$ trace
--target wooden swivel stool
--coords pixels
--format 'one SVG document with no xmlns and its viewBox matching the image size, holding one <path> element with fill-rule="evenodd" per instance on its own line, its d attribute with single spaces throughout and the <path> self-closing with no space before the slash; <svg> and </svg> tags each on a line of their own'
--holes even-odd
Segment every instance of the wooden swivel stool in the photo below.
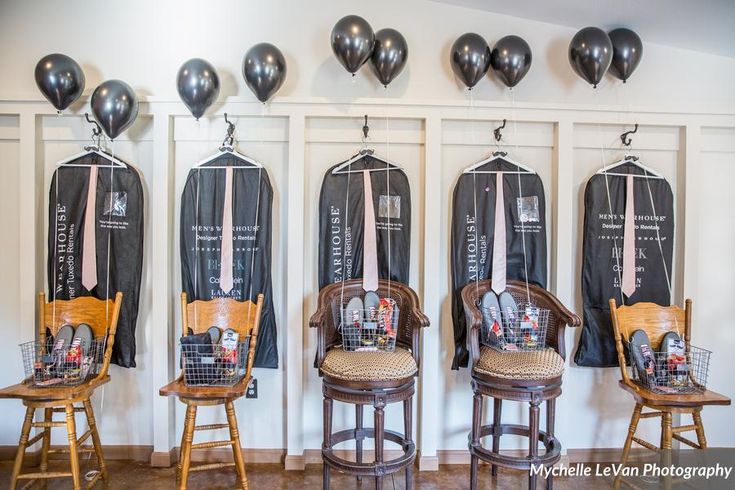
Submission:
<svg viewBox="0 0 735 490">
<path fill-rule="evenodd" d="M 627 343 L 634 330 L 641 329 L 647 332 L 653 351 L 658 351 L 664 335 L 668 332 L 683 332 L 686 350 L 690 350 L 692 301 L 687 298 L 684 311 L 678 305 L 662 306 L 652 303 L 644 302 L 618 308 L 614 299 L 610 299 L 609 303 L 618 357 L 622 378 L 619 382 L 619 386 L 632 395 L 636 403 L 632 416 L 621 459 L 621 467 L 626 464 L 633 441 L 650 450 L 663 449 L 671 449 L 673 439 L 697 449 L 705 449 L 707 445 L 701 417 L 702 408 L 706 405 L 730 405 L 731 400 L 727 397 L 706 389 L 700 393 L 676 394 L 663 394 L 654 392 L 631 380 L 626 363 L 626 356 L 623 341 Z M 661 435 L 659 447 L 635 436 L 638 423 L 641 418 L 654 418 L 661 417 Z M 690 414 L 694 424 L 676 427 L 672 427 L 672 416 L 676 413 Z M 693 430 L 697 438 L 697 444 L 679 434 Z M 623 481 L 618 477 L 615 481 L 616 488 Z M 651 408 L 652 412 L 642 413 L 644 407 Z"/>
<path fill-rule="evenodd" d="M 429 325 L 428 319 L 419 309 L 418 297 L 409 287 L 399 283 L 380 280 L 377 293 L 381 297 L 390 297 L 395 300 L 400 311 L 395 351 L 349 352 L 343 350 L 339 331 L 341 312 L 352 297 L 364 295 L 361 278 L 326 286 L 320 292 L 317 312 L 311 317 L 310 326 L 318 329 L 316 366 L 323 379 L 323 423 L 324 439 L 322 447 L 323 471 L 323 488 L 329 489 L 330 468 L 356 476 L 359 481 L 364 476 L 375 477 L 377 490 L 382 488 L 383 477 L 406 468 L 406 488 L 412 488 L 412 467 L 416 458 L 415 444 L 412 438 L 412 400 L 420 359 L 420 329 Z M 334 400 L 356 405 L 356 428 L 332 433 L 332 409 Z M 384 408 L 388 403 L 403 402 L 404 434 L 384 429 Z M 336 455 L 333 446 L 349 440 L 356 440 L 356 462 L 349 461 Z M 362 462 L 362 445 L 366 438 L 375 438 L 375 462 Z M 401 446 L 403 453 L 398 457 L 388 461 L 383 460 L 385 439 Z M 372 405 L 374 409 L 374 429 L 363 428 L 363 405 Z"/>
<path fill-rule="evenodd" d="M 471 489 L 477 488 L 477 475 L 479 459 L 492 463 L 492 474 L 497 475 L 497 466 L 527 470 L 533 465 L 553 466 L 560 458 L 561 445 L 554 435 L 555 400 L 560 394 L 565 355 L 564 330 L 567 325 L 576 326 L 581 324 L 580 318 L 568 310 L 549 292 L 537 286 L 528 285 L 528 291 L 531 303 L 550 312 L 546 331 L 546 346 L 545 350 L 522 352 L 501 352 L 489 347 L 480 345 L 480 332 L 482 325 L 482 317 L 478 305 L 483 295 L 491 289 L 490 279 L 464 286 L 461 294 L 468 327 L 468 334 L 470 343 L 472 387 L 474 393 L 472 429 L 469 438 L 469 449 L 471 456 Z M 502 400 L 509 400 L 529 403 L 529 426 L 501 423 Z M 529 452 L 527 457 L 508 456 L 499 452 L 500 438 L 504 433 L 529 437 Z M 508 281 L 506 289 L 515 299 L 517 303 L 527 303 L 526 284 L 518 281 Z M 494 397 L 493 425 L 482 425 L 483 396 Z M 547 407 L 546 432 L 539 429 L 540 410 L 539 405 L 546 400 Z M 484 449 L 480 439 L 492 435 L 492 450 Z M 537 476 L 529 473 L 529 489 L 536 489 Z M 543 455 L 538 454 L 539 440 L 546 450 Z M 551 476 L 547 480 L 547 488 L 551 489 L 553 482 Z"/>
<path fill-rule="evenodd" d="M 182 335 L 187 335 L 189 328 L 195 334 L 204 333 L 212 326 L 231 328 L 238 332 L 240 341 L 249 336 L 249 342 L 245 377 L 233 386 L 189 386 L 185 384 L 183 371 L 176 380 L 161 388 L 159 392 L 160 396 L 176 396 L 187 406 L 177 471 L 177 487 L 186 490 L 189 472 L 203 471 L 235 466 L 241 489 L 247 489 L 248 485 L 240 443 L 236 415 L 233 402 L 244 395 L 250 382 L 264 298 L 262 294 L 258 295 L 256 305 L 249 301 L 242 302 L 229 298 L 219 298 L 207 301 L 198 300 L 188 304 L 186 293 L 181 294 L 182 317 Z M 190 466 L 192 450 L 231 446 L 235 462 L 203 464 L 195 467 Z M 227 424 L 196 425 L 197 407 L 202 406 L 215 406 L 224 404 L 228 422 Z M 230 436 L 229 440 L 198 443 L 193 443 L 194 431 L 224 429 L 229 428 Z"/>
<path fill-rule="evenodd" d="M 105 483 L 109 482 L 101 444 L 90 399 L 95 389 L 111 380 L 108 373 L 123 294 L 119 291 L 113 300 L 102 300 L 87 296 L 69 300 L 58 300 L 46 303 L 44 293 L 39 293 L 38 306 L 38 323 L 40 344 L 45 345 L 47 327 L 55 337 L 61 325 L 86 323 L 92 327 L 95 337 L 107 337 L 103 361 L 97 376 L 77 386 L 57 387 L 32 387 L 29 380 L 0 390 L 0 398 L 20 398 L 27 408 L 11 477 L 10 488 L 15 489 L 18 481 L 71 477 L 74 490 L 82 489 L 79 453 L 95 452 L 99 472 L 85 487 L 92 488 L 101 478 Z M 21 474 L 26 448 L 42 440 L 40 468 L 38 472 Z M 48 472 L 49 455 L 55 453 L 69 453 L 71 467 L 69 472 Z M 52 427 L 67 427 L 69 449 L 50 449 L 51 431 Z M 75 412 L 85 412 L 89 429 L 81 437 L 77 437 Z M 44 409 L 44 422 L 33 422 L 36 409 Z M 65 421 L 53 421 L 53 413 L 65 413 Z M 43 429 L 30 439 L 31 428 Z M 81 447 L 91 437 L 92 447 Z"/>
</svg>

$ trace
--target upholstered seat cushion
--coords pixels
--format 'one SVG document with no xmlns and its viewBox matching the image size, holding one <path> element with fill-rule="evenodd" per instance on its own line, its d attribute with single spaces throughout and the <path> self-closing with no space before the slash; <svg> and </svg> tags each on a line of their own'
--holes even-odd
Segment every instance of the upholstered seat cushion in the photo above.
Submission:
<svg viewBox="0 0 735 490">
<path fill-rule="evenodd" d="M 486 346 L 482 346 L 479 360 L 474 369 L 481 374 L 507 379 L 530 380 L 555 378 L 563 373 L 564 361 L 559 354 L 550 348 L 534 351 L 503 352 Z"/>
<path fill-rule="evenodd" d="M 321 369 L 324 374 L 334 378 L 349 381 L 388 381 L 404 379 L 414 376 L 418 370 L 417 365 L 411 353 L 405 349 L 396 347 L 394 352 L 378 351 L 368 351 L 348 352 L 340 348 L 331 348 L 326 354 Z"/>
</svg>

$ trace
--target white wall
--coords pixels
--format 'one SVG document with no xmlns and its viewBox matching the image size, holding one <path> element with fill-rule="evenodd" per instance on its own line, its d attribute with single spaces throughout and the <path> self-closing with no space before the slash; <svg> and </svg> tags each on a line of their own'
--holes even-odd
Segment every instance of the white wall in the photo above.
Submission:
<svg viewBox="0 0 735 490">
<path fill-rule="evenodd" d="M 79 115 L 89 109 L 82 100 L 64 117 L 49 117 L 51 106 L 41 100 L 32 78 L 35 61 L 48 52 L 64 52 L 81 62 L 87 76 L 87 94 L 103 79 L 123 78 L 144 98 L 140 121 L 115 147 L 142 170 L 148 194 L 146 254 L 138 335 L 139 369 L 113 369 L 113 382 L 105 389 L 101 439 L 107 444 L 154 445 L 159 452 L 175 446 L 181 426 L 179 409 L 158 397 L 158 387 L 172 375 L 179 321 L 178 205 L 187 169 L 216 148 L 223 130 L 222 111 L 237 117 L 241 149 L 265 162 L 274 186 L 273 276 L 281 368 L 275 371 L 258 370 L 260 399 L 237 402 L 240 416 L 257 414 L 256 423 L 242 433 L 245 447 L 286 448 L 291 457 L 321 445 L 321 386 L 312 365 L 315 337 L 306 324 L 316 300 L 316 203 L 324 169 L 354 152 L 360 141 L 361 114 L 371 114 L 371 135 L 379 151 L 404 164 L 412 186 L 413 218 L 411 285 L 419 292 L 433 324 L 425 334 L 421 389 L 416 405 L 419 447 L 427 458 L 443 450 L 465 451 L 472 404 L 467 371 L 449 371 L 452 351 L 449 309 L 449 229 L 451 192 L 459 171 L 491 150 L 491 130 L 502 117 L 522 121 L 505 131 L 514 156 L 539 170 L 546 189 L 549 218 L 551 288 L 569 307 L 581 311 L 578 291 L 582 191 L 586 180 L 603 162 L 617 158 L 616 134 L 636 120 L 643 124 L 633 141 L 647 164 L 664 173 L 672 184 L 677 204 L 674 298 L 695 297 L 695 342 L 714 350 L 711 386 L 734 395 L 725 360 L 735 338 L 722 324 L 734 290 L 725 279 L 733 274 L 731 217 L 711 210 L 728 209 L 726 177 L 735 178 L 735 59 L 645 43 L 644 61 L 626 86 L 609 79 L 594 91 L 571 72 L 565 51 L 574 29 L 424 1 L 328 1 L 216 2 L 132 0 L 113 4 L 87 1 L 13 1 L 0 4 L 0 170 L 0 227 L 8 231 L 0 260 L 0 333 L 0 382 L 7 384 L 21 376 L 16 343 L 33 337 L 34 291 L 43 287 L 46 196 L 51 167 L 57 159 L 77 151 L 88 134 Z M 632 402 L 617 386 L 617 371 L 568 366 L 558 407 L 557 432 L 565 449 L 620 447 Z M 363 14 L 375 28 L 395 27 L 405 35 L 410 45 L 409 67 L 385 91 L 365 67 L 353 82 L 329 50 L 329 32 L 336 19 L 350 13 Z M 481 82 L 470 99 L 453 78 L 448 61 L 449 45 L 467 30 L 482 33 L 490 42 L 511 33 L 523 36 L 535 52 L 532 69 L 511 97 L 492 76 Z M 174 78 L 180 63 L 197 55 L 215 63 L 224 84 L 212 116 L 195 126 L 176 96 Z M 269 107 L 257 105 L 239 75 L 241 58 L 247 48 L 260 40 L 276 43 L 288 58 L 288 80 Z M 705 409 L 711 444 L 735 446 L 735 434 L 727 422 L 731 408 Z M 1 400 L 0 445 L 15 444 L 22 414 L 19 402 Z M 339 408 L 335 426 L 351 423 L 352 412 Z M 508 418 L 525 419 L 525 410 L 507 410 Z M 579 332 L 567 334 L 569 358 Z M 396 413 L 389 412 L 389 425 L 397 423 Z M 600 156 L 600 142 L 612 149 Z"/>
</svg>

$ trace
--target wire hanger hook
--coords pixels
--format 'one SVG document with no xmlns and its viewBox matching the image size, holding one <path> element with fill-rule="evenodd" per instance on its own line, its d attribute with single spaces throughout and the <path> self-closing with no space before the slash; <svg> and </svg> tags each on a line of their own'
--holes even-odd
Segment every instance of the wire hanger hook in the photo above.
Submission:
<svg viewBox="0 0 735 490">
<path fill-rule="evenodd" d="M 92 135 L 91 139 L 94 146 L 100 148 L 101 144 L 102 132 L 101 128 L 96 120 L 90 118 L 89 113 L 85 113 L 85 118 L 87 122 L 93 125 L 92 130 Z"/>
<path fill-rule="evenodd" d="M 500 146 L 503 136 L 501 130 L 505 128 L 507 123 L 506 119 L 502 119 L 502 125 L 497 127 L 493 130 L 494 138 L 495 138 L 496 152 L 494 152 L 494 156 L 506 156 L 507 152 L 502 151 Z"/>
<path fill-rule="evenodd" d="M 234 144 L 234 136 L 235 126 L 228 118 L 227 113 L 224 113 L 224 119 L 227 125 L 226 135 L 222 143 L 221 149 L 224 148 L 233 148 Z"/>
</svg>

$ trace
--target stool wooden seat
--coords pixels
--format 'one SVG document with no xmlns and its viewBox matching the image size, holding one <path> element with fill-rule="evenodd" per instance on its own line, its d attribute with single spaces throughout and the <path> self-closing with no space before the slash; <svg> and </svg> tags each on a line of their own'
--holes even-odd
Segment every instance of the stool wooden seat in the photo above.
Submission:
<svg viewBox="0 0 735 490">
<path fill-rule="evenodd" d="M 177 468 L 177 485 L 179 489 L 187 489 L 188 473 L 235 466 L 241 489 L 247 489 L 248 485 L 239 437 L 239 431 L 233 402 L 244 395 L 252 379 L 252 370 L 264 298 L 262 294 L 258 295 L 256 304 L 251 301 L 238 301 L 231 298 L 219 298 L 207 301 L 198 300 L 188 304 L 186 293 L 181 294 L 182 319 L 182 335 L 187 335 L 190 329 L 194 334 L 206 332 L 212 325 L 222 328 L 231 328 L 238 332 L 240 341 L 249 336 L 246 370 L 244 377 L 232 386 L 189 386 L 185 385 L 183 368 L 178 378 L 160 389 L 159 394 L 163 396 L 175 396 L 187 406 Z M 231 446 L 233 453 L 233 463 L 212 463 L 191 467 L 191 450 L 206 449 Z M 196 425 L 197 408 L 201 406 L 216 406 L 224 405 L 227 418 L 227 424 L 218 424 Z M 229 429 L 229 440 L 198 443 L 193 442 L 195 431 Z"/>
<path fill-rule="evenodd" d="M 519 281 L 508 281 L 506 289 L 518 303 L 531 303 L 550 312 L 546 332 L 546 350 L 519 352 L 500 352 L 480 344 L 482 317 L 478 305 L 483 295 L 491 289 L 491 280 L 485 280 L 466 285 L 461 292 L 465 314 L 467 319 L 471 359 L 473 399 L 473 412 L 472 427 L 468 444 L 471 457 L 471 474 L 470 487 L 476 490 L 479 459 L 492 464 L 492 475 L 496 475 L 498 466 L 527 470 L 533 465 L 551 466 L 560 459 L 561 445 L 554 435 L 555 409 L 555 399 L 560 395 L 565 355 L 564 330 L 567 325 L 580 326 L 580 318 L 565 308 L 551 293 L 535 285 L 527 285 Z M 502 400 L 529 402 L 529 425 L 501 424 Z M 529 451 L 526 457 L 512 456 L 500 453 L 500 437 L 506 434 L 523 436 L 529 439 Z M 494 397 L 493 424 L 482 425 L 483 396 Z M 546 432 L 539 429 L 540 405 L 543 401 L 547 404 Z M 537 475 L 529 473 L 529 489 L 536 489 Z M 481 439 L 492 436 L 492 449 L 486 449 L 481 443 Z M 545 448 L 544 454 L 538 454 L 539 441 Z M 547 488 L 551 488 L 553 484 L 551 476 L 547 479 Z"/>
<path fill-rule="evenodd" d="M 79 297 L 72 300 L 56 300 L 46 304 L 44 293 L 39 293 L 38 303 L 39 311 L 39 341 L 45 346 L 47 327 L 55 337 L 61 325 L 86 323 L 91 326 L 95 337 L 106 337 L 106 345 L 102 365 L 94 378 L 77 386 L 53 387 L 33 387 L 30 380 L 0 390 L 0 398 L 19 398 L 27 408 L 11 477 L 10 488 L 15 489 L 19 480 L 43 480 L 55 478 L 71 477 L 74 490 L 82 489 L 79 453 L 95 453 L 99 472 L 87 483 L 86 488 L 92 488 L 99 480 L 108 483 L 108 475 L 93 410 L 90 399 L 96 388 L 108 382 L 110 378 L 108 372 L 123 295 L 118 291 L 114 301 L 97 299 L 89 296 Z M 26 449 L 42 440 L 40 471 L 21 474 Z M 49 454 L 68 453 L 70 457 L 70 472 L 48 472 Z M 50 449 L 51 431 L 55 427 L 66 427 L 69 449 Z M 76 412 L 83 412 L 86 416 L 89 429 L 78 438 L 75 417 Z M 44 418 L 42 422 L 33 422 L 36 409 L 44 409 Z M 53 421 L 53 413 L 65 413 L 65 421 Z M 35 436 L 29 437 L 32 428 L 42 429 Z M 89 439 L 93 442 L 91 447 L 82 445 Z"/>
<path fill-rule="evenodd" d="M 671 449 L 673 439 L 696 449 L 706 449 L 707 443 L 700 413 L 705 405 L 731 405 L 730 398 L 709 390 L 696 393 L 668 394 L 656 393 L 634 382 L 629 376 L 623 339 L 627 343 L 634 330 L 641 329 L 647 332 L 653 351 L 658 351 L 664 335 L 668 332 L 679 332 L 683 329 L 683 338 L 687 352 L 690 348 L 692 304 L 690 298 L 685 301 L 685 310 L 677 306 L 661 306 L 647 301 L 628 306 L 617 307 L 615 300 L 610 298 L 609 302 L 618 358 L 622 378 L 619 382 L 619 386 L 632 395 L 636 403 L 631 419 L 621 458 L 621 467 L 626 465 L 633 441 L 650 450 Z M 658 446 L 635 436 L 638 424 L 641 418 L 655 418 L 661 416 L 661 430 L 660 445 Z M 676 427 L 672 426 L 672 417 L 675 413 L 692 415 L 693 424 Z M 696 435 L 697 443 L 685 437 L 680 433 L 693 431 Z M 615 480 L 616 489 L 623 481 L 619 475 Z M 648 408 L 654 411 L 643 412 L 643 408 Z"/>
<path fill-rule="evenodd" d="M 324 438 L 322 447 L 323 471 L 323 489 L 329 489 L 331 468 L 353 475 L 359 480 L 366 476 L 375 477 L 377 490 L 381 488 L 384 476 L 405 469 L 406 488 L 412 488 L 412 468 L 416 455 L 415 443 L 412 438 L 412 401 L 415 390 L 415 381 L 420 365 L 420 329 L 429 325 L 428 318 L 420 311 L 418 297 L 407 285 L 380 279 L 377 292 L 380 297 L 389 297 L 395 300 L 400 311 L 398 325 L 395 351 L 347 352 L 341 348 L 342 339 L 339 331 L 341 312 L 352 297 L 364 295 L 361 279 L 354 279 L 324 287 L 320 292 L 317 312 L 310 318 L 310 326 L 317 329 L 317 355 L 315 364 L 323 378 L 323 428 Z M 332 413 L 334 400 L 356 405 L 356 428 L 332 433 Z M 384 424 L 384 409 L 387 404 L 399 402 L 403 403 L 404 433 L 386 430 Z M 354 439 L 356 447 L 356 461 L 349 461 L 337 455 L 333 446 Z M 363 463 L 363 443 L 366 438 L 375 439 L 375 461 Z M 384 440 L 398 444 L 402 450 L 400 456 L 388 461 L 384 460 Z M 374 409 L 374 429 L 363 427 L 363 405 L 372 405 Z"/>
</svg>

